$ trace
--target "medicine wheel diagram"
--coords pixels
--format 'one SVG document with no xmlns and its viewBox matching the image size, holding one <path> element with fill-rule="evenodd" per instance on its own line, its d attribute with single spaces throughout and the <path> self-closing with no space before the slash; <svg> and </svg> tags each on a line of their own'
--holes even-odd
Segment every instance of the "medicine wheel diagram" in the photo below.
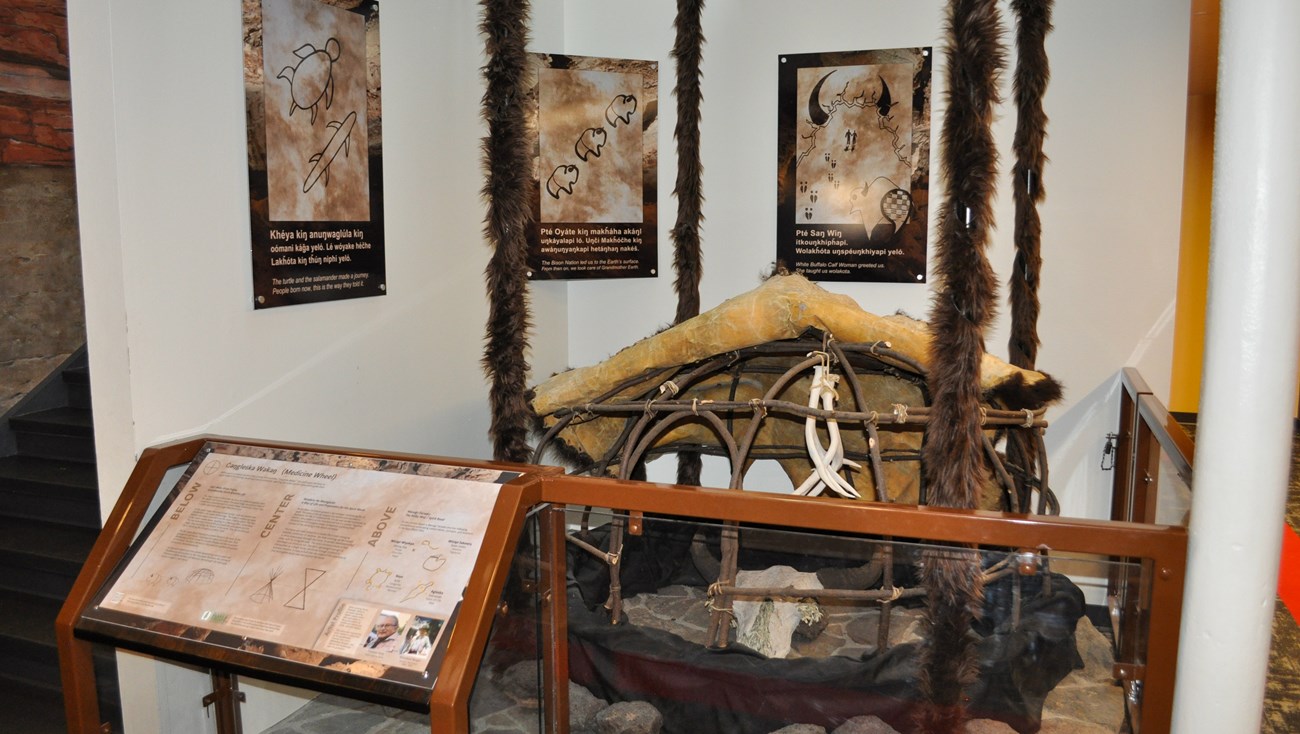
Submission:
<svg viewBox="0 0 1300 734">
<path fill-rule="evenodd" d="M 325 570 L 308 567 L 303 569 L 302 576 L 302 583 L 294 595 L 284 602 L 283 607 L 301 610 L 305 610 L 307 606 L 307 592 L 310 587 L 317 582 L 326 574 Z M 269 572 L 267 582 L 257 589 L 249 598 L 256 603 L 264 604 L 275 600 L 275 582 L 282 576 L 284 571 L 281 567 L 273 567 Z"/>
</svg>

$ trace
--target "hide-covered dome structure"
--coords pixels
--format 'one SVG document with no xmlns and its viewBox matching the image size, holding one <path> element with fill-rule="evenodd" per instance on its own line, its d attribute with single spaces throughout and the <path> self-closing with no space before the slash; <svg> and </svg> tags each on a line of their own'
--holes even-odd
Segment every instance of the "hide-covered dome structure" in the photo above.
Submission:
<svg viewBox="0 0 1300 734">
<path fill-rule="evenodd" d="M 543 438 L 534 460 L 551 448 L 575 471 L 633 477 L 637 463 L 667 452 L 692 451 L 723 456 L 732 462 L 732 488 L 742 488 L 744 471 L 756 460 L 778 460 L 794 486 L 805 494 L 853 492 L 880 500 L 916 503 L 925 501 L 919 462 L 923 429 L 929 418 L 930 331 L 925 323 L 902 315 L 879 316 L 864 310 L 849 297 L 828 292 L 798 274 L 778 275 L 702 314 L 631 345 L 601 363 L 559 373 L 535 388 L 530 403 Z M 1044 424 L 1043 410 L 1060 396 L 1060 387 L 1049 375 L 1013 366 L 987 353 L 981 362 L 980 379 L 993 483 L 981 504 L 988 509 L 1028 509 L 1029 492 L 1040 489 L 1040 481 L 1023 467 L 1009 466 L 991 449 L 996 430 L 1026 430 L 1036 436 Z M 830 472 L 855 464 L 859 467 L 831 480 L 815 454 L 834 446 L 838 464 Z M 804 483 L 817 474 L 818 492 Z"/>
</svg>

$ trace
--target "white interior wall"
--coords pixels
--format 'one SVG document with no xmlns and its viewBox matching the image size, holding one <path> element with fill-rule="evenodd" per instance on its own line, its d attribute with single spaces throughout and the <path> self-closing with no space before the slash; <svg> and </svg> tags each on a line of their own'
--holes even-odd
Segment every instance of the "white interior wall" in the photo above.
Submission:
<svg viewBox="0 0 1300 734">
<path fill-rule="evenodd" d="M 1112 378 L 1123 365 L 1137 366 L 1161 399 L 1168 397 L 1178 239 L 1190 13 L 1189 1 L 1131 3 L 1121 0 L 1056 3 L 1055 29 L 1046 42 L 1053 77 L 1043 104 L 1050 119 L 1044 184 L 1048 197 L 1040 210 L 1044 229 L 1040 366 L 1066 385 L 1066 401 L 1048 414 L 1053 423 Z M 942 49 L 944 6 L 942 0 L 791 3 L 785 0 L 711 0 L 704 8 L 702 146 L 704 198 L 702 307 L 706 309 L 755 286 L 775 258 L 777 58 L 783 53 L 926 46 Z M 591 364 L 670 323 L 675 308 L 670 231 L 677 211 L 671 192 L 676 164 L 672 135 L 677 116 L 671 97 L 675 68 L 670 58 L 674 4 L 633 0 L 565 0 L 565 52 L 660 61 L 660 277 L 655 279 L 575 282 L 569 285 L 569 358 L 573 365 Z M 870 311 L 929 314 L 929 285 L 824 283 L 826 289 L 849 295 Z M 1010 180 L 1005 174 L 996 209 L 1000 224 L 988 255 L 1004 284 L 1014 256 Z M 1080 407 L 1090 418 L 1066 420 L 1079 431 L 1053 443 L 1067 446 L 1113 429 L 1092 405 Z M 936 141 L 945 108 L 942 51 L 935 60 L 932 123 Z M 1006 104 L 995 128 L 1008 170 L 1015 119 Z M 1100 458 L 1101 442 L 1093 455 L 1063 457 L 1060 477 L 1091 474 L 1083 464 Z M 1009 319 L 1000 316 L 988 336 L 988 350 L 1005 357 Z M 1088 500 L 1063 497 L 1067 514 L 1088 514 Z M 662 462 L 651 466 L 652 478 L 671 479 L 673 469 Z M 941 182 L 935 178 L 930 201 L 941 201 Z M 775 471 L 754 478 L 785 484 Z M 714 472 L 705 479 L 725 482 L 725 475 Z M 1011 75 L 1003 81 L 1009 101 Z"/>
<path fill-rule="evenodd" d="M 486 389 L 479 363 L 485 310 L 478 150 L 481 48 L 477 3 L 382 2 L 388 296 L 253 312 L 251 295 L 239 3 L 169 3 L 162 0 L 68 0 L 81 221 L 102 501 L 108 511 L 141 449 L 171 438 L 204 432 L 470 456 L 488 455 Z M 1051 121 L 1048 156 L 1041 365 L 1067 384 L 1067 407 L 1102 384 L 1122 365 L 1136 363 L 1161 395 L 1168 391 L 1168 310 L 1173 301 L 1187 52 L 1188 1 L 1141 3 L 1059 3 L 1049 48 L 1054 77 L 1046 102 Z M 769 0 L 712 0 L 705 10 L 704 95 L 705 309 L 753 286 L 774 257 L 776 58 L 782 53 L 940 44 L 942 7 L 940 0 L 794 3 Z M 535 50 L 659 60 L 661 72 L 660 273 L 658 279 L 539 284 L 532 289 L 534 375 L 596 361 L 669 322 L 673 309 L 670 230 L 673 220 L 672 3 L 622 0 L 540 0 L 533 4 Z M 129 731 L 204 731 L 199 704 L 207 679 L 131 655 L 124 663 L 123 693 Z M 928 312 L 928 287 L 897 284 L 828 284 L 874 311 Z M 245 724 L 254 732 L 294 701 L 258 692 Z M 1004 226 L 990 255 L 1001 274 L 1011 262 L 1009 194 L 999 201 Z M 942 120 L 942 56 L 935 68 L 935 130 Z M 988 342 L 1000 354 L 1006 331 L 1001 320 Z M 1008 149 L 1013 121 L 1004 118 L 996 130 Z"/>
<path fill-rule="evenodd" d="M 78 156 L 78 178 L 102 507 L 109 512 L 141 449 L 174 438 L 210 433 L 474 457 L 490 456 L 485 379 L 479 363 L 487 307 L 482 274 L 490 252 L 481 235 L 480 115 L 482 50 L 478 4 L 385 0 L 380 6 L 384 121 L 387 296 L 254 312 L 252 302 L 242 59 L 242 19 L 240 2 L 173 3 L 162 0 L 70 0 L 68 9 Z M 211 730 L 198 701 L 209 687 L 204 675 L 134 655 L 121 656 L 125 724 L 130 732 Z M 534 315 L 547 338 L 536 340 L 532 358 L 539 371 L 558 369 L 565 361 L 565 289 L 550 286 L 533 292 Z M 259 731 L 299 703 L 248 682 L 251 702 L 244 710 L 246 730 Z M 556 41 L 562 31 L 558 4 L 538 3 L 539 32 Z"/>
</svg>

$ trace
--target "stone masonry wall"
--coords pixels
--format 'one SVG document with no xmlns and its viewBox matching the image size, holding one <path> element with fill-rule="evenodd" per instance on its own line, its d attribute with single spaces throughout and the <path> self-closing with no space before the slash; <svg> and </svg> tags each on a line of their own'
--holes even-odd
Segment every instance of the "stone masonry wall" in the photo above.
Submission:
<svg viewBox="0 0 1300 734">
<path fill-rule="evenodd" d="M 65 0 L 0 0 L 0 414 L 7 410 L 85 340 L 84 313 L 73 166 L 73 144 L 68 65 Z"/>
</svg>

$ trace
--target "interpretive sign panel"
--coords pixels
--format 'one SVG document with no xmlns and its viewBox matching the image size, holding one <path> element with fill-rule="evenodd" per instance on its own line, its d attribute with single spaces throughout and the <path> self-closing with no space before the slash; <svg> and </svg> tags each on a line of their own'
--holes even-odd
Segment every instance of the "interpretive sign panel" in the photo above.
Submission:
<svg viewBox="0 0 1300 734">
<path fill-rule="evenodd" d="M 656 276 L 657 264 L 657 62 L 536 53 L 531 58 L 534 84 L 527 93 L 536 110 L 536 125 L 529 129 L 527 145 L 534 151 L 531 189 L 535 224 L 527 231 L 529 277 L 535 279 L 588 279 Z"/>
<path fill-rule="evenodd" d="M 476 561 L 502 483 L 519 475 L 514 472 L 210 442 L 197 456 L 86 613 L 82 627 L 99 632 L 125 627 L 199 641 L 205 645 L 358 676 L 432 688 L 445 642 Z"/>
<path fill-rule="evenodd" d="M 244 0 L 244 68 L 248 132 L 251 241 L 254 308 L 260 308 L 382 295 L 386 292 L 385 273 L 378 3 L 372 0 L 351 11 L 319 0 Z"/>
<path fill-rule="evenodd" d="M 782 55 L 779 63 L 777 257 L 784 266 L 817 281 L 925 282 L 928 217 L 931 53 L 929 48 Z"/>
</svg>

